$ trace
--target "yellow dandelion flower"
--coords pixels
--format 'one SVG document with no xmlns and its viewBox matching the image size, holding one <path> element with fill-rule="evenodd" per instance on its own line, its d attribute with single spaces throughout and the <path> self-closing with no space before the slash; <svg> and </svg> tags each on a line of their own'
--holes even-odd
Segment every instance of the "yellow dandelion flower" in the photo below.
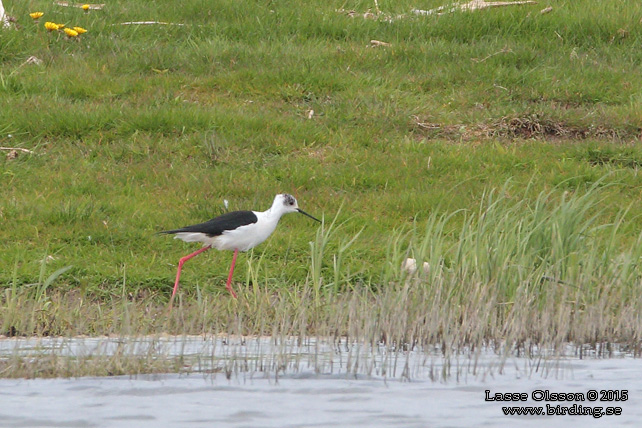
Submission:
<svg viewBox="0 0 642 428">
<path fill-rule="evenodd" d="M 78 34 L 82 34 L 87 32 L 87 30 L 81 27 L 73 27 L 73 30 L 77 32 Z"/>
<path fill-rule="evenodd" d="M 66 24 L 57 24 L 59 30 L 60 29 L 64 29 Z"/>
<path fill-rule="evenodd" d="M 30 13 L 29 15 L 32 19 L 36 20 L 43 16 L 45 14 L 42 12 L 32 12 L 34 13 Z"/>
<path fill-rule="evenodd" d="M 50 31 L 54 31 L 59 29 L 59 26 L 56 24 L 52 22 L 45 22 L 44 26 L 45 26 L 46 29 Z"/>
<path fill-rule="evenodd" d="M 72 29 L 66 28 L 65 27 L 64 31 L 67 35 L 67 36 L 72 37 L 76 37 L 80 34 L 78 32 Z"/>
<path fill-rule="evenodd" d="M 90 9 L 90 5 L 88 4 L 84 4 L 80 7 L 85 11 L 88 11 Z"/>
</svg>

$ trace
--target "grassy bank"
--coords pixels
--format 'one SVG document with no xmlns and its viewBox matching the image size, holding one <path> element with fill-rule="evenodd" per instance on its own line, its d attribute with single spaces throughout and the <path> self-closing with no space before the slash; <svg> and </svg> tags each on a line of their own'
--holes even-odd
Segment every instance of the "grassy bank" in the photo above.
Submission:
<svg viewBox="0 0 642 428">
<path fill-rule="evenodd" d="M 619 240 L 626 212 L 619 212 L 614 223 L 601 224 L 597 184 L 587 194 L 554 196 L 552 192 L 542 192 L 530 203 L 507 187 L 484 194 L 478 210 L 432 215 L 425 224 L 390 240 L 375 281 L 361 279 L 361 274 L 349 272 L 355 256 L 350 243 L 328 255 L 330 241 L 341 232 L 341 225 L 327 223 L 319 229 L 311 250 L 306 279 L 280 288 L 261 258 L 251 260 L 246 284 L 238 284 L 240 299 L 214 295 L 201 288 L 181 298 L 172 312 L 155 295 L 132 295 L 124 280 L 117 295 L 106 301 L 85 296 L 79 291 L 64 293 L 52 289 L 48 279 L 32 286 L 13 286 L 6 289 L 3 330 L 19 334 L 57 335 L 76 334 L 148 335 L 161 331 L 177 334 L 228 334 L 285 337 L 345 337 L 398 346 L 428 346 L 436 343 L 453 352 L 494 344 L 517 349 L 532 347 L 558 349 L 569 343 L 597 345 L 611 341 L 626 344 L 632 352 L 639 353 L 641 264 L 641 235 L 624 246 Z M 423 269 L 409 271 L 398 268 L 408 255 L 416 258 Z M 333 258 L 332 267 L 324 267 L 326 258 Z"/>
<path fill-rule="evenodd" d="M 640 340 L 641 235 L 624 248 L 619 240 L 625 212 L 620 212 L 613 224 L 600 224 L 596 186 L 582 195 L 554 196 L 552 192 L 541 192 L 533 202 L 527 202 L 506 186 L 501 192 L 487 192 L 476 211 L 431 215 L 426 224 L 391 240 L 377 282 L 365 282 L 348 272 L 352 253 L 347 246 L 334 254 L 333 269 L 322 269 L 328 244 L 341 226 L 325 224 L 316 234 L 306 280 L 279 289 L 272 274 L 257 259 L 249 266 L 249 283 L 238 285 L 239 300 L 197 289 L 195 295 L 182 296 L 172 311 L 155 296 L 131 295 L 124 282 L 119 296 L 106 300 L 48 289 L 47 282 L 31 287 L 12 287 L 6 290 L 2 330 L 44 336 L 107 335 L 124 339 L 113 355 L 100 353 L 101 347 L 94 344 L 98 354 L 66 355 L 64 342 L 41 350 L 41 358 L 32 358 L 28 346 L 26 357 L 19 349 L 0 360 L 0 375 L 13 377 L 103 375 L 198 370 L 200 358 L 211 362 L 210 370 L 225 372 L 264 371 L 266 375 L 284 373 L 302 357 L 290 353 L 288 343 L 304 344 L 312 337 L 344 354 L 359 374 L 358 364 L 373 368 L 373 358 L 404 359 L 408 350 L 431 359 L 440 354 L 448 361 L 457 361 L 460 356 L 474 361 L 484 349 L 496 352 L 503 366 L 506 357 L 518 354 L 536 360 L 560 356 L 609 356 L 623 353 L 640 356 Z M 181 334 L 203 337 L 265 337 L 272 346 L 253 357 L 247 349 L 230 346 L 228 358 L 190 352 L 166 355 L 164 341 L 180 341 Z M 400 262 L 410 254 L 427 267 L 413 272 L 399 270 Z M 151 349 L 137 354 L 134 337 L 142 339 Z M 177 334 L 178 338 L 159 336 L 158 332 Z M 449 369 L 436 377 L 447 378 L 452 374 Z M 325 352 L 317 356 L 325 362 Z"/>
<path fill-rule="evenodd" d="M 0 146 L 26 148 L 35 153 L 1 158 L 0 219 L 1 326 L 5 334 L 78 334 L 224 331 L 289 334 L 373 331 L 365 336 L 473 343 L 503 338 L 549 344 L 567 340 L 636 342 L 639 279 L 637 246 L 640 229 L 642 148 L 638 142 L 642 126 L 640 5 L 635 2 L 547 1 L 532 5 L 426 17 L 412 15 L 411 8 L 431 9 L 444 2 L 379 2 L 380 15 L 372 2 L 183 2 L 179 9 L 172 1 L 113 1 L 97 12 L 54 6 L 48 1 L 4 2 L 20 28 L 0 31 Z M 179 258 L 196 248 L 153 233 L 205 220 L 223 212 L 225 198 L 233 209 L 265 209 L 277 192 L 293 192 L 304 210 L 336 224 L 330 236 L 302 217 L 286 216 L 271 239 L 240 260 L 234 286 L 243 290 L 240 302 L 230 301 L 223 287 L 231 255 L 211 252 L 188 262 L 184 270 L 181 305 L 168 319 L 164 312 Z M 412 287 L 397 267 L 406 254 L 431 262 L 431 272 Z M 89 29 L 78 41 L 44 30 L 45 19 Z M 383 318 L 410 320 L 385 332 L 367 325 L 372 307 L 391 312 Z M 148 20 L 185 24 L 140 26 L 119 23 Z M 27 12 L 45 11 L 39 23 L 32 22 Z M 392 45 L 371 47 L 371 39 Z M 531 238 L 520 235 L 528 224 Z M 375 19 L 361 16 L 371 8 Z M 43 63 L 27 63 L 31 55 Z"/>
</svg>

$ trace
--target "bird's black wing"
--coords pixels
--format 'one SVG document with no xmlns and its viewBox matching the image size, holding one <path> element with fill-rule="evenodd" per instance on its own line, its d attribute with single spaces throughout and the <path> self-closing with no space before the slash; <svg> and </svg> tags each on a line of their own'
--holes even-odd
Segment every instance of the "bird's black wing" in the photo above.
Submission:
<svg viewBox="0 0 642 428">
<path fill-rule="evenodd" d="M 158 233 L 172 234 L 184 232 L 202 233 L 210 237 L 222 235 L 224 231 L 233 230 L 239 227 L 251 224 L 256 223 L 258 219 L 255 213 L 251 211 L 234 211 L 222 215 L 206 222 L 184 227 L 179 229 L 164 231 Z"/>
</svg>

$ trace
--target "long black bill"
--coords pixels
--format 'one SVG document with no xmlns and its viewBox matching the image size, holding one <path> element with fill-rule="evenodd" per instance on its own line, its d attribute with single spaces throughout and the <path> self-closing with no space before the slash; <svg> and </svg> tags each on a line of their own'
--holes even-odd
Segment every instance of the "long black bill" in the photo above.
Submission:
<svg viewBox="0 0 642 428">
<path fill-rule="evenodd" d="M 309 217 L 318 222 L 322 222 L 321 221 L 309 214 L 302 210 L 298 208 L 297 207 L 297 211 L 302 214 Z"/>
</svg>

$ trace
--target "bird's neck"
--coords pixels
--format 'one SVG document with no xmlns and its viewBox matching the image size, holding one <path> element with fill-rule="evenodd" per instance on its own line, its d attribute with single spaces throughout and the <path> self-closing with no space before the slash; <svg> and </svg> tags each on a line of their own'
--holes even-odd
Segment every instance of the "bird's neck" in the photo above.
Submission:
<svg viewBox="0 0 642 428">
<path fill-rule="evenodd" d="M 280 219 L 284 213 L 283 212 L 283 211 L 278 209 L 273 206 L 269 209 L 263 212 L 263 216 L 267 221 L 271 221 L 277 223 Z"/>
</svg>

